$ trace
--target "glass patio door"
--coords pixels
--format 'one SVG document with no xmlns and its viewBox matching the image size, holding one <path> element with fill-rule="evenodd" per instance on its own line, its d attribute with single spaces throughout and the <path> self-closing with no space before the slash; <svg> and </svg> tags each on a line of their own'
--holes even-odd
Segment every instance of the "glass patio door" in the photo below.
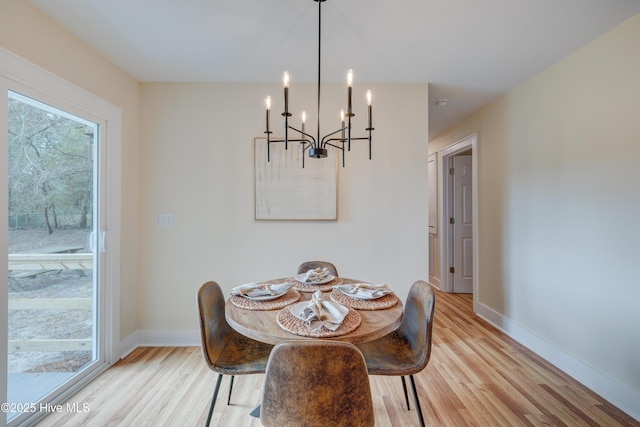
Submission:
<svg viewBox="0 0 640 427">
<path fill-rule="evenodd" d="M 49 411 L 47 406 L 90 371 L 92 366 L 104 361 L 101 315 L 101 306 L 100 241 L 101 220 L 100 207 L 100 158 L 101 124 L 84 118 L 11 89 L 7 94 L 8 127 L 8 165 L 8 256 L 7 377 L 6 423 L 13 424 Z M 89 410 L 81 406 L 61 410 Z"/>
</svg>

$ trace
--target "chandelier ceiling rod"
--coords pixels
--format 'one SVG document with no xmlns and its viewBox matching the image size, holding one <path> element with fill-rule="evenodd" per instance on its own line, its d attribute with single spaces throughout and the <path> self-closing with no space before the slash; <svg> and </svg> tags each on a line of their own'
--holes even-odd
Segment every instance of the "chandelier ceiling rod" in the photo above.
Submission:
<svg viewBox="0 0 640 427">
<path fill-rule="evenodd" d="M 318 67 L 317 90 L 317 141 L 320 141 L 320 107 L 321 103 L 320 99 L 321 95 L 321 27 L 321 3 L 327 0 L 313 0 L 318 2 Z"/>
<path fill-rule="evenodd" d="M 372 122 L 371 91 L 367 91 L 368 115 L 368 127 L 364 129 L 368 132 L 368 137 L 351 137 L 351 120 L 355 115 L 352 111 L 352 93 L 353 73 L 350 69 L 347 76 L 348 92 L 347 112 L 341 111 L 341 128 L 328 134 L 321 138 L 320 119 L 321 95 L 321 4 L 327 0 L 312 0 L 318 3 L 318 66 L 317 89 L 317 124 L 316 137 L 305 132 L 306 113 L 302 111 L 302 127 L 298 129 L 289 125 L 289 119 L 292 115 L 288 108 L 289 84 L 289 74 L 285 71 L 283 75 L 284 95 L 284 112 L 280 115 L 284 116 L 284 139 L 271 139 L 270 120 L 271 96 L 266 97 L 266 129 L 264 133 L 267 135 L 267 161 L 270 162 L 270 143 L 284 142 L 286 151 L 288 147 L 288 142 L 300 142 L 302 151 L 302 165 L 304 169 L 304 152 L 309 150 L 309 157 L 318 159 L 327 157 L 328 151 L 326 147 L 330 146 L 342 151 L 342 166 L 345 167 L 345 151 L 351 151 L 351 140 L 369 140 L 369 159 L 371 159 L 372 133 L 373 129 Z M 300 139 L 290 139 L 288 135 L 290 129 L 301 134 Z M 341 135 L 338 139 L 331 137 L 341 131 Z M 345 116 L 348 121 L 345 126 Z"/>
</svg>

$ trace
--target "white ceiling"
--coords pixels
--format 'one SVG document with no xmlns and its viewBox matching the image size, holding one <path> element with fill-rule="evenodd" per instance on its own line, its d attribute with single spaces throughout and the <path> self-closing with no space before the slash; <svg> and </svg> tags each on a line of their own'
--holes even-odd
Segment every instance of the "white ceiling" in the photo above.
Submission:
<svg viewBox="0 0 640 427">
<path fill-rule="evenodd" d="M 511 89 L 640 11 L 639 0 L 328 0 L 322 3 L 322 81 L 344 81 L 347 69 L 354 69 L 355 82 L 424 82 L 430 84 L 430 131 L 431 137 Z M 139 81 L 208 82 L 279 82 L 284 70 L 290 71 L 292 81 L 317 81 L 317 44 L 318 2 L 307 0 L 29 0 L 33 4 Z M 449 100 L 447 107 L 435 107 L 434 102 L 442 97 Z"/>
</svg>

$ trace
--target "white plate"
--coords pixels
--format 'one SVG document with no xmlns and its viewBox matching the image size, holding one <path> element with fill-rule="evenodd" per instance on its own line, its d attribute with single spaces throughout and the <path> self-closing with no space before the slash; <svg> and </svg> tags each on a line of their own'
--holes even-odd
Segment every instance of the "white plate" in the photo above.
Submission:
<svg viewBox="0 0 640 427">
<path fill-rule="evenodd" d="M 268 294 L 264 295 L 258 295 L 252 296 L 244 294 L 236 293 L 234 292 L 236 291 L 244 286 L 251 285 L 256 286 L 252 283 L 250 284 L 242 285 L 237 287 L 233 289 L 232 295 L 241 296 L 250 300 L 257 301 L 267 301 L 276 299 L 282 296 L 288 292 L 293 286 L 293 284 L 283 283 L 271 284 L 271 290 L 276 293 L 273 295 Z"/>
<path fill-rule="evenodd" d="M 273 300 L 279 298 L 284 295 L 289 291 L 287 289 L 287 291 L 275 294 L 275 295 L 254 296 L 254 297 L 243 295 L 244 298 L 254 301 L 268 301 Z"/>
<path fill-rule="evenodd" d="M 349 309 L 341 304 L 333 301 L 329 301 L 325 300 L 323 303 L 323 307 L 328 317 L 326 320 L 333 323 L 341 323 L 344 319 L 344 317 L 349 313 Z M 289 306 L 291 313 L 299 319 L 306 320 L 298 315 L 309 305 L 309 301 L 302 301 Z"/>
<path fill-rule="evenodd" d="M 361 289 L 356 293 L 351 293 L 346 290 L 351 289 L 353 285 L 341 285 L 337 286 L 333 286 L 341 292 L 346 295 L 352 298 L 360 300 L 373 300 L 378 299 L 392 292 L 391 291 L 378 295 L 373 296 Z"/>
<path fill-rule="evenodd" d="M 305 282 L 305 278 L 306 274 L 299 274 L 293 277 L 295 279 L 300 282 L 309 285 L 319 285 L 324 284 L 330 282 L 335 279 L 335 276 L 331 275 L 329 275 L 325 278 L 319 281 L 315 282 Z"/>
</svg>

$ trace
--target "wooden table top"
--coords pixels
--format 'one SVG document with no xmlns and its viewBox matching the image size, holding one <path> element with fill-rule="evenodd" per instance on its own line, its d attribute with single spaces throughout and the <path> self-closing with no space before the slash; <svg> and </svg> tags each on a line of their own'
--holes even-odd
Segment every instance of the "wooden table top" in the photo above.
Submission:
<svg viewBox="0 0 640 427">
<path fill-rule="evenodd" d="M 285 330 L 277 324 L 276 316 L 280 310 L 249 310 L 238 307 L 227 301 L 225 309 L 225 316 L 227 321 L 232 328 L 243 335 L 256 340 L 274 345 L 286 340 L 309 339 L 313 338 L 294 334 Z M 323 339 L 346 341 L 355 344 L 371 341 L 386 335 L 394 330 L 401 324 L 403 311 L 403 303 L 399 300 L 397 304 L 391 308 L 379 310 L 357 310 L 361 317 L 361 324 L 353 331 L 344 335 Z M 312 292 L 300 292 L 301 296 L 300 301 L 311 300 Z M 355 283 L 363 281 L 343 278 L 343 283 Z M 284 281 L 284 279 L 275 279 L 270 282 Z M 329 292 L 325 292 L 325 298 L 328 298 Z"/>
</svg>

